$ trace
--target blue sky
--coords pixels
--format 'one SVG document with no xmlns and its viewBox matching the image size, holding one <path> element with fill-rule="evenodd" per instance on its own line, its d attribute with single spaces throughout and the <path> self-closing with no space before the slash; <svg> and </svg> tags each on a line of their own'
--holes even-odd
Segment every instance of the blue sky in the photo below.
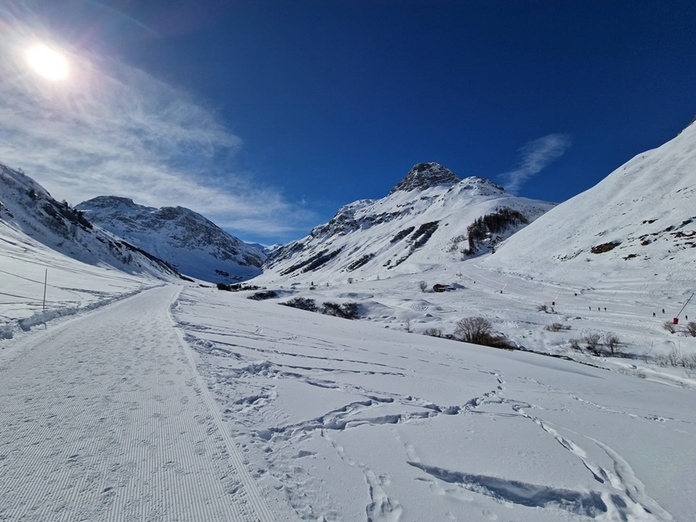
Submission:
<svg viewBox="0 0 696 522">
<path fill-rule="evenodd" d="M 490 178 L 522 196 L 560 202 L 592 186 L 637 153 L 663 144 L 688 124 L 696 111 L 696 2 L 677 0 L 330 0 L 264 1 L 121 0 L 95 1 L 4 0 L 0 12 L 0 74 L 0 162 L 22 168 L 59 198 L 75 203 L 96 195 L 117 194 L 151 206 L 180 205 L 199 211 L 242 239 L 270 244 L 304 236 L 314 226 L 330 219 L 339 206 L 358 199 L 383 197 L 417 162 L 438 161 L 462 177 L 474 175 Z M 27 71 L 20 55 L 31 41 L 44 41 L 67 55 L 71 73 L 62 82 L 48 82 Z"/>
</svg>

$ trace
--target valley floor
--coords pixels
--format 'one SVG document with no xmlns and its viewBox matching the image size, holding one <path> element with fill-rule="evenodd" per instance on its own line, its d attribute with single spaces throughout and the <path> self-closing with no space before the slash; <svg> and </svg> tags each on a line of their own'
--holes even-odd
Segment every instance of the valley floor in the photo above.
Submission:
<svg viewBox="0 0 696 522">
<path fill-rule="evenodd" d="M 670 521 L 688 521 L 696 511 L 695 392 L 686 388 L 529 353 L 494 350 L 311 313 L 208 288 L 163 286 L 4 341 L 0 364 L 0 477 L 0 520 L 361 520 Z"/>
</svg>

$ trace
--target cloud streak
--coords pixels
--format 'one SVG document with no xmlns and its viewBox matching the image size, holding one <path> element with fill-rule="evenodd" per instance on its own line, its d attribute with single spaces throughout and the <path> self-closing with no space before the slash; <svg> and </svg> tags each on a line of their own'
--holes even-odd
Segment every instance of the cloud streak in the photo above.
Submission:
<svg viewBox="0 0 696 522">
<path fill-rule="evenodd" d="M 43 185 L 58 199 L 65 199 L 74 204 L 98 195 L 117 195 L 131 197 L 139 203 L 151 206 L 184 206 L 202 213 L 220 225 L 242 235 L 273 238 L 292 236 L 309 227 L 315 215 L 301 205 L 288 202 L 278 188 L 263 185 L 250 174 L 235 167 L 235 155 L 242 145 L 241 139 L 228 131 L 213 112 L 189 94 L 167 84 L 140 70 L 76 49 L 62 47 L 70 62 L 70 78 L 64 82 L 48 82 L 32 75 L 23 60 L 23 50 L 34 41 L 47 41 L 46 36 L 21 24 L 19 20 L 0 10 L 0 31 L 4 36 L 0 48 L 0 162 L 20 168 Z"/>
<path fill-rule="evenodd" d="M 529 142 L 519 149 L 520 157 L 517 169 L 501 174 L 503 180 L 503 184 L 506 190 L 511 193 L 516 194 L 524 183 L 547 167 L 554 161 L 563 155 L 571 146 L 571 139 L 567 134 L 553 133 Z"/>
</svg>

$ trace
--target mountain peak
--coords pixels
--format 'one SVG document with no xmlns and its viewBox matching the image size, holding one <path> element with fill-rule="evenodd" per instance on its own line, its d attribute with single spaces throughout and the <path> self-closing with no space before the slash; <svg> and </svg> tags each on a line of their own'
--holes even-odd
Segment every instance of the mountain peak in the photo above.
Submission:
<svg viewBox="0 0 696 522">
<path fill-rule="evenodd" d="M 423 190 L 440 185 L 453 185 L 459 182 L 460 178 L 455 174 L 444 166 L 435 162 L 428 163 L 419 163 L 413 166 L 405 178 L 395 186 L 390 192 L 390 194 L 399 191 L 409 192 L 415 190 Z"/>
<path fill-rule="evenodd" d="M 80 204 L 80 205 L 87 206 L 94 208 L 113 208 L 124 207 L 128 209 L 135 209 L 139 207 L 131 198 L 116 196 L 98 196 Z"/>
<path fill-rule="evenodd" d="M 100 196 L 79 204 L 77 208 L 85 213 L 92 222 L 137 246 L 163 259 L 185 274 L 205 281 L 231 283 L 250 278 L 260 273 L 260 268 L 266 256 L 262 250 L 247 244 L 226 232 L 197 212 L 180 206 L 155 208 L 139 205 L 129 198 L 113 196 Z"/>
</svg>

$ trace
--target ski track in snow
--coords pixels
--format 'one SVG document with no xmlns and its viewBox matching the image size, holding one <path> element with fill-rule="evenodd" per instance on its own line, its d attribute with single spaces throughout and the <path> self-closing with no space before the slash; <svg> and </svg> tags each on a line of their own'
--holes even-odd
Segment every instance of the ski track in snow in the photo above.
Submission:
<svg viewBox="0 0 696 522">
<path fill-rule="evenodd" d="M 37 331 L 21 341 L 21 355 L 0 368 L 0 387 L 3 399 L 0 408 L 0 521 L 67 521 L 86 520 L 133 521 L 276 520 L 246 467 L 242 457 L 202 381 L 169 314 L 169 306 L 178 295 L 179 288 L 170 286 L 154 289 L 44 331 Z"/>
</svg>

